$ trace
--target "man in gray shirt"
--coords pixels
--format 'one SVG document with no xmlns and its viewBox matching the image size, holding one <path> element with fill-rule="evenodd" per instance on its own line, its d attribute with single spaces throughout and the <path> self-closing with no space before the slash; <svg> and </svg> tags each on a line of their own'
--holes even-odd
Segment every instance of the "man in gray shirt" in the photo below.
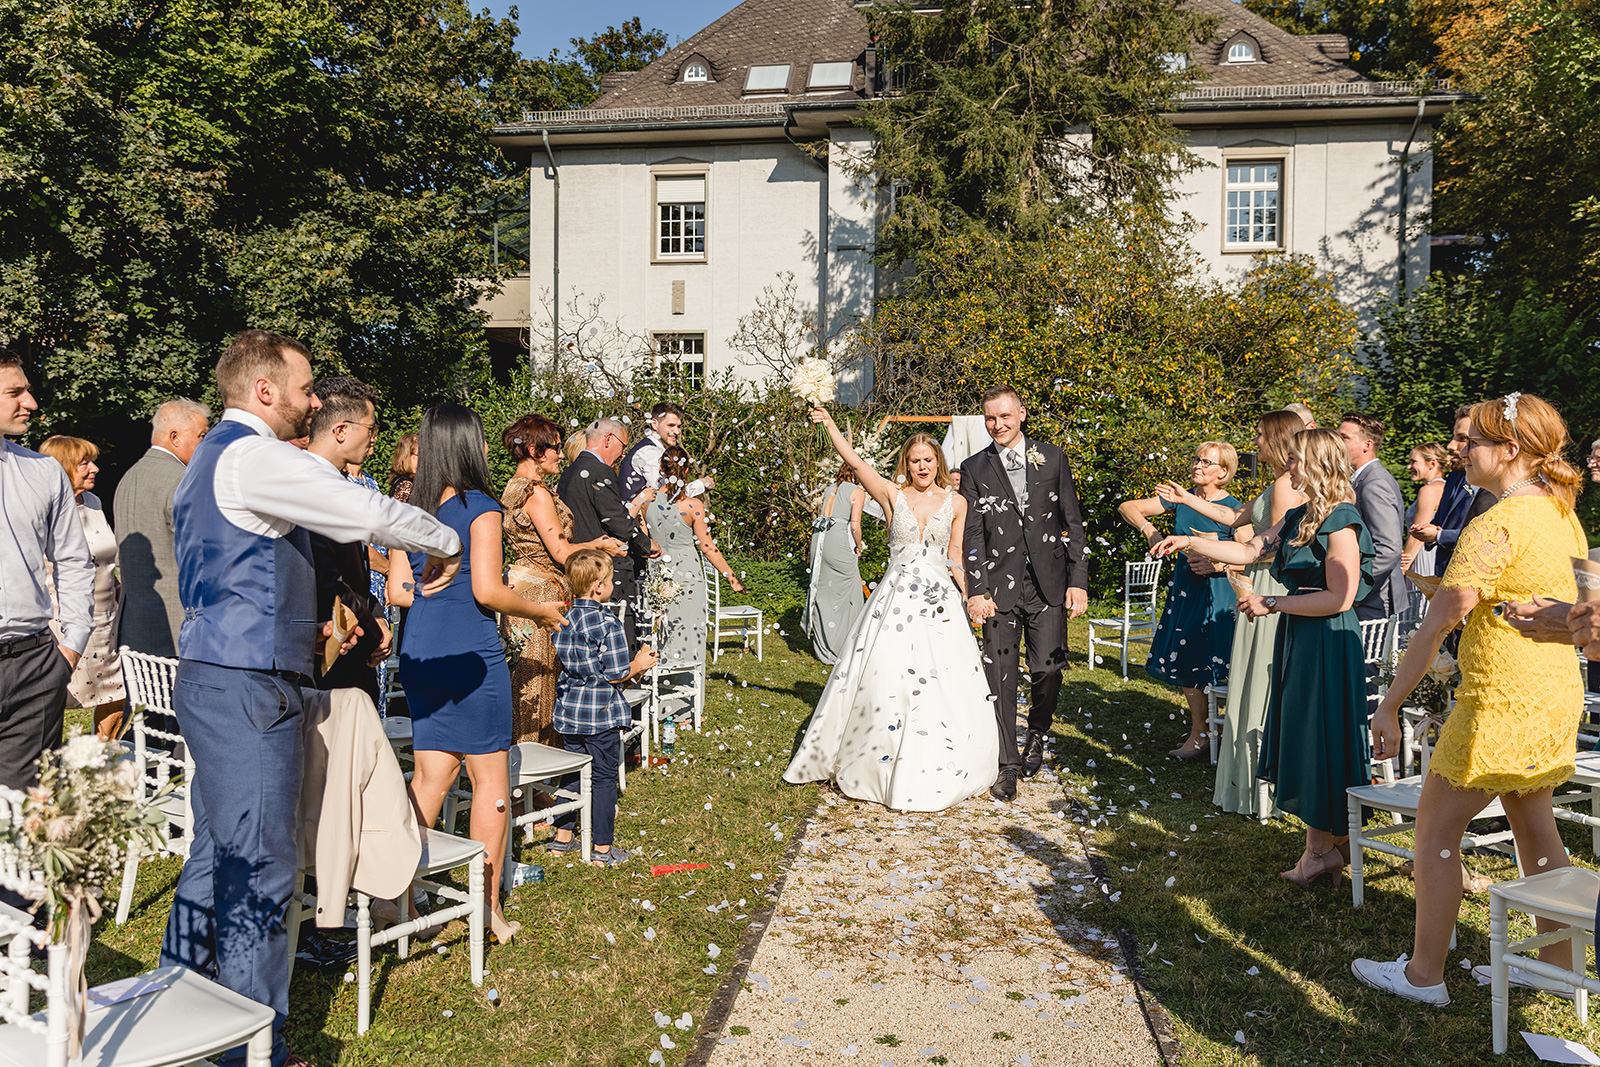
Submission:
<svg viewBox="0 0 1600 1067">
<path fill-rule="evenodd" d="M 38 760 L 44 751 L 61 743 L 68 682 L 93 630 L 94 565 L 81 526 L 71 485 L 59 462 L 6 440 L 25 433 L 36 405 L 19 355 L 0 347 L 0 785 L 21 789 L 37 782 Z M 62 638 L 58 644 L 49 627 L 54 612 L 46 582 L 46 561 L 53 563 Z"/>
<path fill-rule="evenodd" d="M 177 641 L 183 618 L 174 545 L 173 497 L 191 456 L 208 431 L 211 409 L 193 401 L 175 398 L 158 406 L 152 419 L 151 448 L 122 477 L 115 493 L 114 512 L 123 595 L 120 643 L 138 652 L 177 658 Z"/>
</svg>

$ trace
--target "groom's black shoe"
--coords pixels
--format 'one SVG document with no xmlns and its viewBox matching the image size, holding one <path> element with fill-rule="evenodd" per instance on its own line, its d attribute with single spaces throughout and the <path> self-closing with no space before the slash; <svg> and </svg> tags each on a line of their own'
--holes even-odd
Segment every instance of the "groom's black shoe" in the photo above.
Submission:
<svg viewBox="0 0 1600 1067">
<path fill-rule="evenodd" d="M 1037 774 L 1041 768 L 1044 758 L 1045 737 L 1043 733 L 1031 730 L 1027 732 L 1023 755 L 1023 777 L 1030 778 Z"/>
<path fill-rule="evenodd" d="M 997 780 L 990 786 L 990 793 L 996 800 L 1007 801 L 1014 799 L 1017 793 L 1017 768 L 1010 766 L 1000 768 Z"/>
</svg>

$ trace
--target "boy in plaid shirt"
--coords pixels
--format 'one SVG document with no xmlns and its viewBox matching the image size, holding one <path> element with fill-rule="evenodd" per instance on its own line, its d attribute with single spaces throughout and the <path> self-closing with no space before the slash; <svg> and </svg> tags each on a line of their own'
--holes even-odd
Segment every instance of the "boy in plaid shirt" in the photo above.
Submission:
<svg viewBox="0 0 1600 1067">
<path fill-rule="evenodd" d="M 658 661 L 655 651 L 644 645 L 629 662 L 624 624 L 602 605 L 611 598 L 614 570 L 609 556 L 598 549 L 585 549 L 572 553 L 565 566 L 574 595 L 566 626 L 552 633 L 552 641 L 561 666 L 555 698 L 554 724 L 567 750 L 591 755 L 591 808 L 594 863 L 611 867 L 628 860 L 628 853 L 613 843 L 623 731 L 632 725 L 632 713 L 619 688 L 647 671 Z M 573 833 L 577 813 L 570 812 L 555 818 L 555 839 L 547 846 L 551 852 L 572 852 L 580 846 Z"/>
</svg>

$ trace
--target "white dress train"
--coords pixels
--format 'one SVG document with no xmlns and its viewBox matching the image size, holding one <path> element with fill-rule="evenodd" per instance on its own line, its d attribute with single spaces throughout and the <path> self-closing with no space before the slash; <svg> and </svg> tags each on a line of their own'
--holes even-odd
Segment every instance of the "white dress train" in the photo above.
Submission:
<svg viewBox="0 0 1600 1067">
<path fill-rule="evenodd" d="M 897 493 L 890 523 L 890 558 L 885 574 L 851 628 L 800 745 L 783 778 L 791 784 L 831 779 L 845 795 L 904 811 L 939 811 L 988 788 L 997 776 L 999 744 L 993 704 L 978 645 L 949 570 L 948 546 L 953 535 L 953 491 L 921 531 L 903 493 Z"/>
</svg>

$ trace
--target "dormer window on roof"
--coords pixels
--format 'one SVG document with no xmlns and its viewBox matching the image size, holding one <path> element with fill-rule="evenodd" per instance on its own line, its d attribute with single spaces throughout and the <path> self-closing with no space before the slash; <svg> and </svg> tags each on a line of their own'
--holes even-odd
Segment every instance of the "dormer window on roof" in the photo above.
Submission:
<svg viewBox="0 0 1600 1067">
<path fill-rule="evenodd" d="M 1257 41 L 1250 35 L 1240 32 L 1230 39 L 1226 46 L 1225 61 L 1229 63 L 1252 63 L 1260 61 L 1260 50 Z"/>
<path fill-rule="evenodd" d="M 682 72 L 682 82 L 687 83 L 710 83 L 710 73 L 708 65 L 704 62 L 699 60 L 695 60 L 686 64 Z"/>
<path fill-rule="evenodd" d="M 756 65 L 749 68 L 744 92 L 781 92 L 787 90 L 790 70 L 790 64 L 776 64 L 774 65 Z"/>
<path fill-rule="evenodd" d="M 852 87 L 854 72 L 854 62 L 821 62 L 812 64 L 807 85 L 809 90 L 830 89 L 848 89 Z"/>
</svg>

